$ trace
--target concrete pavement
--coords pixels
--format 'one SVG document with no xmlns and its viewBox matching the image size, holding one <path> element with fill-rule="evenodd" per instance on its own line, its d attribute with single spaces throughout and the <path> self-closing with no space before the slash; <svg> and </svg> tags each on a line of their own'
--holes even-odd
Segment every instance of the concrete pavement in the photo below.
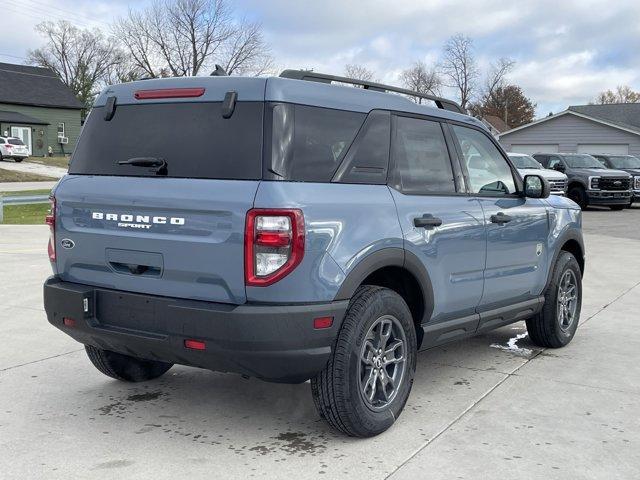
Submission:
<svg viewBox="0 0 640 480">
<path fill-rule="evenodd" d="M 5 161 L 0 164 L 0 168 L 15 171 L 34 174 L 56 178 L 60 178 L 67 173 L 67 169 L 58 167 L 33 163 L 27 162 L 18 163 Z"/>
<path fill-rule="evenodd" d="M 119 383 L 99 374 L 89 363 L 79 345 L 48 325 L 42 307 L 41 281 L 50 273 L 46 253 L 46 226 L 0 226 L 0 343 L 0 478 L 7 478 L 198 478 L 251 478 L 484 479 L 508 478 L 535 479 L 633 479 L 640 470 L 640 333 L 635 325 L 640 304 L 640 239 L 636 239 L 640 210 L 619 212 L 585 212 L 585 232 L 588 251 L 582 322 L 574 341 L 564 349 L 542 351 L 529 343 L 522 323 L 420 354 L 415 384 L 405 411 L 391 430 L 376 438 L 365 440 L 348 439 L 333 432 L 319 419 L 313 407 L 308 385 L 279 385 L 178 366 L 156 381 L 134 385 Z M 499 349 L 518 335 L 514 350 Z"/>
</svg>

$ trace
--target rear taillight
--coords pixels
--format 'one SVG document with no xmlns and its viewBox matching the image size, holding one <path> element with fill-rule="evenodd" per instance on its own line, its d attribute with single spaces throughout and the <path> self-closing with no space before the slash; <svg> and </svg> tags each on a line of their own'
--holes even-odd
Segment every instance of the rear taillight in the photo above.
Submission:
<svg viewBox="0 0 640 480">
<path fill-rule="evenodd" d="M 305 231 L 303 212 L 297 209 L 253 209 L 247 212 L 245 234 L 245 281 L 247 286 L 268 286 L 280 280 L 292 271 L 301 261 L 304 255 Z"/>
<path fill-rule="evenodd" d="M 50 202 L 50 209 L 49 213 L 45 216 L 45 222 L 50 228 L 50 234 L 48 246 L 48 254 L 50 262 L 55 262 L 56 258 L 55 237 L 55 222 L 56 202 L 55 197 L 51 196 L 49 200 Z"/>
<path fill-rule="evenodd" d="M 5 146 L 7 149 L 11 149 L 15 146 L 11 144 L 5 144 Z"/>
</svg>

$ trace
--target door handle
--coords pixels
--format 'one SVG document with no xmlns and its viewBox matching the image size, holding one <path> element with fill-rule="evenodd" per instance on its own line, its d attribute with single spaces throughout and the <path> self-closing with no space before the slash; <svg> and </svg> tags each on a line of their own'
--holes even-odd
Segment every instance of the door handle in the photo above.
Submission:
<svg viewBox="0 0 640 480">
<path fill-rule="evenodd" d="M 442 219 L 435 217 L 430 214 L 425 214 L 421 217 L 414 217 L 414 227 L 429 229 L 443 225 Z"/>
<path fill-rule="evenodd" d="M 510 222 L 512 219 L 512 217 L 503 213 L 504 212 L 498 212 L 497 214 L 491 215 L 490 219 L 492 223 L 499 224 L 504 224 Z"/>
</svg>

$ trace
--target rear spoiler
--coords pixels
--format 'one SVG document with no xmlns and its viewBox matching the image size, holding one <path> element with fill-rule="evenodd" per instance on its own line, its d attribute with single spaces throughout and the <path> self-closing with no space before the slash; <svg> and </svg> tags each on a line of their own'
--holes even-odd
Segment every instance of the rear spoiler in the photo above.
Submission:
<svg viewBox="0 0 640 480">
<path fill-rule="evenodd" d="M 467 113 L 459 104 L 451 100 L 436 96 L 421 93 L 411 90 L 389 85 L 363 80 L 326 74 L 304 70 L 292 70 L 288 69 L 283 71 L 279 77 L 307 81 L 312 81 L 330 84 L 334 82 L 349 84 L 362 87 L 364 89 L 387 93 L 390 92 L 426 99 L 434 102 L 439 109 L 447 110 L 467 115 Z"/>
</svg>

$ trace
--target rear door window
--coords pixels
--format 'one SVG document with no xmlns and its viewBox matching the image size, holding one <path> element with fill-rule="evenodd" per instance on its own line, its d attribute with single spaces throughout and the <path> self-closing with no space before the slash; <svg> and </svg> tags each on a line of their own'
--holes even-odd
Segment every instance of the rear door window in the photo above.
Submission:
<svg viewBox="0 0 640 480">
<path fill-rule="evenodd" d="M 392 156 L 395 168 L 393 186 L 404 193 L 409 194 L 454 193 L 456 189 L 452 166 L 442 128 L 438 122 L 408 117 L 396 116 L 392 145 Z"/>
<path fill-rule="evenodd" d="M 167 163 L 168 177 L 220 179 L 260 179 L 262 174 L 263 102 L 238 102 L 232 116 L 228 119 L 222 118 L 222 102 L 182 102 L 127 105 L 118 105 L 110 121 L 105 120 L 104 107 L 94 108 L 86 121 L 71 160 L 69 173 L 76 174 L 129 176 L 156 176 L 156 171 L 151 168 L 117 164 L 118 162 L 141 157 L 164 159 Z"/>
<path fill-rule="evenodd" d="M 329 182 L 332 178 L 363 123 L 366 115 L 362 113 L 291 104 L 277 104 L 273 108 L 270 162 L 266 168 L 265 177 L 270 179 L 312 182 Z"/>
</svg>

